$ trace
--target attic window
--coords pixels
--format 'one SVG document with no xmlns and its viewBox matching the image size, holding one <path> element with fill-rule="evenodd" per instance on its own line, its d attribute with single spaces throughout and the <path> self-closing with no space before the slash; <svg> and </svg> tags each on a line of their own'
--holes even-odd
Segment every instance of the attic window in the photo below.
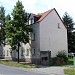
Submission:
<svg viewBox="0 0 75 75">
<path fill-rule="evenodd" d="M 34 23 L 34 19 L 32 18 L 30 19 L 29 20 L 29 25 Z"/>
<path fill-rule="evenodd" d="M 60 23 L 58 23 L 58 27 L 60 30 Z"/>
<path fill-rule="evenodd" d="M 29 26 L 31 24 L 31 20 L 29 20 Z"/>
</svg>

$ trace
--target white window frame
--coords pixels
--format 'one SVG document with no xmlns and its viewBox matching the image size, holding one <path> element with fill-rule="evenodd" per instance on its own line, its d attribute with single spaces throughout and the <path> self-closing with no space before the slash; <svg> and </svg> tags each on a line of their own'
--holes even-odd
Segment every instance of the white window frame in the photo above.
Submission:
<svg viewBox="0 0 75 75">
<path fill-rule="evenodd" d="M 29 19 L 29 25 L 34 23 L 34 18 L 30 18 L 32 19 Z"/>
<path fill-rule="evenodd" d="M 31 24 L 31 20 L 29 20 L 29 26 Z"/>
</svg>

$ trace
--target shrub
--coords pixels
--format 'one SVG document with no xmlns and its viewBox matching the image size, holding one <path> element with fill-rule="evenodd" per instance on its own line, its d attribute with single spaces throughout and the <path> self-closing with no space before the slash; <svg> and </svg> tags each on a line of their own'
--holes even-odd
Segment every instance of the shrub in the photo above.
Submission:
<svg viewBox="0 0 75 75">
<path fill-rule="evenodd" d="M 66 62 L 67 64 L 68 59 L 67 54 L 65 50 L 61 50 L 63 51 L 58 51 L 57 58 L 58 56 L 58 62 L 62 62 L 60 63 Z"/>
</svg>

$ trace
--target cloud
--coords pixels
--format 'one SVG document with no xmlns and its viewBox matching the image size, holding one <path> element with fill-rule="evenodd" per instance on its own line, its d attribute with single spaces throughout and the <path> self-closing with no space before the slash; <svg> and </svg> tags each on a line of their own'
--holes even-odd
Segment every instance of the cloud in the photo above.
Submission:
<svg viewBox="0 0 75 75">
<path fill-rule="evenodd" d="M 58 12 L 61 16 L 61 18 L 66 11 L 69 15 L 71 15 L 75 20 L 75 9 L 74 11 L 75 7 L 74 9 L 75 1 L 73 0 L 19 0 L 22 1 L 23 4 L 25 9 L 27 12 L 38 13 L 46 11 L 52 9 L 52 8 L 56 8 Z M 13 8 L 14 8 L 14 6 L 18 0 L 0 0 L 0 7 L 2 4 L 5 8 L 6 12 L 7 15 L 7 13 L 11 13 Z"/>
<path fill-rule="evenodd" d="M 63 15 L 66 11 L 71 17 L 75 19 L 75 12 L 74 8 L 75 10 L 74 4 L 75 6 L 75 1 L 73 0 L 52 0 L 52 4 L 53 6 L 51 7 L 55 7 L 58 11 L 61 16 L 63 16 Z"/>
</svg>

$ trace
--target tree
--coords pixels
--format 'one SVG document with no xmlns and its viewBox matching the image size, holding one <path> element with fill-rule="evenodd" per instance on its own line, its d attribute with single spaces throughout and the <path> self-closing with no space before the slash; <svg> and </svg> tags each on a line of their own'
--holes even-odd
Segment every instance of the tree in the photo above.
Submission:
<svg viewBox="0 0 75 75">
<path fill-rule="evenodd" d="M 68 48 L 69 52 L 75 49 L 75 41 L 74 37 L 75 39 L 74 31 L 73 33 L 75 23 L 74 22 L 72 18 L 66 13 L 65 13 L 62 19 L 63 19 L 63 21 L 67 28 L 67 32 L 68 40 Z"/>
<path fill-rule="evenodd" d="M 10 21 L 11 19 L 10 15 L 8 14 L 5 18 L 6 23 Z"/>
<path fill-rule="evenodd" d="M 33 31 L 32 30 L 32 29 L 30 25 L 27 25 L 27 13 L 26 13 L 22 4 L 23 3 L 18 0 L 18 2 L 16 2 L 16 6 L 14 6 L 14 8 L 11 15 L 12 15 L 12 20 L 6 23 L 8 24 L 5 25 L 6 35 L 7 39 L 9 42 L 9 43 L 13 50 L 16 49 L 18 52 L 18 64 L 19 62 L 19 51 L 20 45 L 21 43 L 25 43 L 25 44 L 29 42 L 29 32 Z"/>
<path fill-rule="evenodd" d="M 3 44 L 4 44 L 5 38 L 5 33 L 4 29 L 5 23 L 5 11 L 3 6 L 1 6 L 0 9 L 0 45 Z"/>
</svg>

